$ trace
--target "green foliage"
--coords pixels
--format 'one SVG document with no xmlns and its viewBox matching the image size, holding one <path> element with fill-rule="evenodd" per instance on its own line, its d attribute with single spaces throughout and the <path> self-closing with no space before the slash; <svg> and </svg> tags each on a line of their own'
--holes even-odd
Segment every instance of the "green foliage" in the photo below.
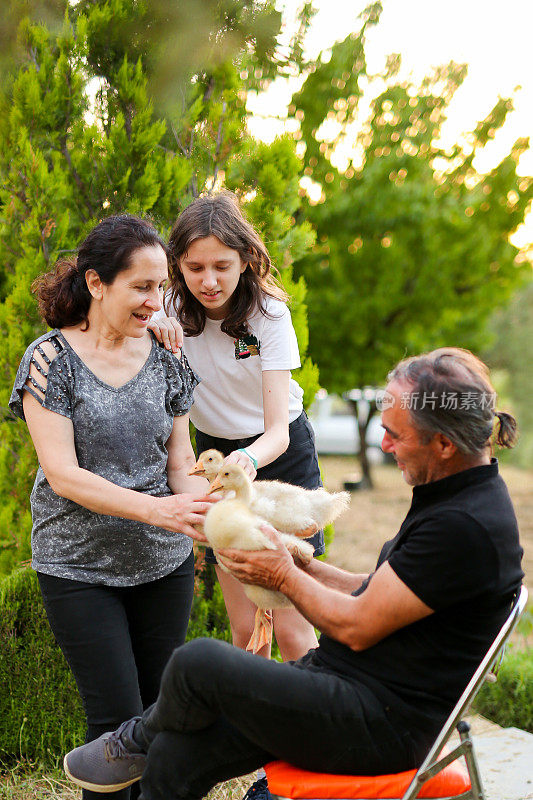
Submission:
<svg viewBox="0 0 533 800">
<path fill-rule="evenodd" d="M 326 560 L 330 545 L 333 541 L 334 537 L 334 528 L 333 524 L 329 524 L 324 528 L 324 532 L 325 548 L 326 548 L 324 556 L 323 555 L 322 560 Z"/>
<path fill-rule="evenodd" d="M 378 22 L 382 8 L 381 1 L 368 6 L 361 16 L 363 21 L 359 34 L 351 33 L 341 42 L 335 43 L 330 60 L 319 60 L 308 65 L 309 74 L 301 90 L 293 96 L 289 111 L 300 120 L 300 134 L 306 146 L 305 154 L 306 174 L 312 174 L 315 180 L 325 179 L 330 169 L 329 156 L 336 145 L 342 141 L 346 134 L 347 125 L 353 121 L 354 114 L 362 94 L 361 81 L 366 75 L 366 61 L 364 47 L 364 35 L 368 27 L 374 26 Z M 318 132 L 324 120 L 334 118 L 338 124 L 334 137 L 328 142 L 319 141 Z"/>
<path fill-rule="evenodd" d="M 517 163 L 529 142 L 520 138 L 501 162 L 486 175 L 476 172 L 474 158 L 503 124 L 512 106 L 511 99 L 499 99 L 489 114 L 468 134 L 466 143 L 445 151 L 437 145 L 449 102 L 465 77 L 467 67 L 453 63 L 436 69 L 418 85 L 397 81 L 398 57 L 391 57 L 383 75 L 368 75 L 365 56 L 365 35 L 369 25 L 377 23 L 382 6 L 377 2 L 364 11 L 361 31 L 332 46 L 331 57 L 308 64 L 308 76 L 299 92 L 293 96 L 290 112 L 300 125 L 296 135 L 303 155 L 306 176 L 323 190 L 320 202 L 306 204 L 305 217 L 317 230 L 317 242 L 313 252 L 295 263 L 295 275 L 305 277 L 308 289 L 310 355 L 319 365 L 321 382 L 328 390 L 341 393 L 353 388 L 382 385 L 390 368 L 403 357 L 442 345 L 457 345 L 477 349 L 486 342 L 486 323 L 493 310 L 505 303 L 527 278 L 529 267 L 508 238 L 523 220 L 533 195 L 533 179 L 517 176 Z M 335 151 L 350 126 L 360 129 L 353 161 L 341 169 L 335 165 Z M 368 119 L 358 117 L 363 85 L 374 98 Z"/>
<path fill-rule="evenodd" d="M 199 548 L 199 552 L 196 553 L 195 576 L 195 592 L 192 611 L 187 632 L 187 641 L 202 637 L 209 637 L 231 642 L 231 632 L 222 592 L 213 566 L 206 565 L 203 560 L 203 548 Z"/>
<path fill-rule="evenodd" d="M 496 683 L 485 685 L 477 696 L 474 706 L 474 710 L 503 727 L 515 727 L 533 733 L 533 653 L 531 648 L 520 650 L 513 649 L 511 645 L 500 669 Z"/>
<path fill-rule="evenodd" d="M 27 345 L 44 330 L 31 291 L 32 282 L 42 271 L 49 270 L 61 252 L 72 250 L 87 231 L 105 214 L 126 211 L 172 220 L 176 197 L 188 181 L 191 167 L 181 155 L 167 152 L 159 146 L 166 129 L 165 121 L 153 119 L 140 62 L 133 64 L 124 59 L 117 71 L 115 93 L 122 106 L 111 125 L 87 123 L 88 104 L 85 89 L 87 79 L 82 62 L 85 52 L 86 21 L 82 16 L 75 25 L 66 20 L 55 39 L 44 27 L 23 22 L 20 33 L 31 59 L 17 74 L 11 87 L 0 96 L 0 205 L 3 223 L 0 233 L 0 261 L 2 268 L 0 286 L 0 331 L 4 343 L 0 376 L 1 437 L 0 468 L 0 495 L 2 499 L 2 546 L 0 570 L 6 571 L 20 558 L 28 558 L 28 526 L 27 501 L 37 465 L 25 426 L 14 422 L 6 408 L 18 363 Z"/>
<path fill-rule="evenodd" d="M 308 223 L 295 224 L 294 216 L 302 202 L 297 189 L 301 164 L 288 138 L 266 147 L 251 140 L 245 129 L 245 100 L 247 87 L 253 83 L 250 71 L 268 81 L 277 30 L 280 18 L 270 2 L 219 3 L 209 0 L 193 4 L 139 3 L 133 0 L 80 0 L 53 29 L 29 20 L 36 6 L 32 4 L 19 26 L 20 64 L 0 89 L 0 334 L 4 343 L 0 357 L 0 574 L 8 572 L 19 560 L 29 558 L 29 497 L 37 465 L 26 427 L 12 418 L 6 407 L 17 367 L 26 346 L 45 330 L 30 290 L 35 277 L 52 267 L 59 255 L 72 250 L 104 215 L 126 212 L 152 217 L 166 234 L 181 209 L 200 193 L 223 187 L 224 179 L 242 195 L 252 220 L 262 227 L 293 301 L 295 323 L 303 357 L 308 345 L 304 281 L 292 281 L 291 258 L 303 256 L 314 240 Z M 172 104 L 159 85 L 161 60 L 173 64 L 168 52 L 172 32 L 188 8 L 196 6 L 190 20 L 206 19 L 202 69 L 191 55 L 186 75 L 175 67 L 176 84 Z M 317 386 L 317 370 L 308 358 L 304 360 L 300 377 L 308 404 Z M 191 54 L 190 41 L 196 39 L 187 21 L 188 39 L 182 48 L 172 39 L 173 53 Z"/>
<path fill-rule="evenodd" d="M 465 76 L 464 66 L 454 64 L 438 69 L 418 87 L 388 79 L 385 89 L 372 101 L 371 115 L 359 134 L 360 164 L 353 163 L 341 172 L 329 161 L 340 133 L 356 116 L 359 80 L 365 77 L 364 26 L 359 36 L 335 45 L 329 63 L 318 62 L 293 102 L 294 114 L 301 119 L 301 132 L 306 148 L 306 174 L 323 187 L 324 202 L 307 206 L 307 218 L 315 225 L 318 242 L 313 254 L 297 262 L 297 272 L 306 278 L 309 294 L 310 353 L 320 365 L 322 382 L 329 390 L 344 391 L 356 386 L 380 384 L 399 357 L 450 342 L 476 348 L 483 343 L 488 315 L 512 295 L 528 273 L 528 265 L 516 259 L 518 252 L 507 239 L 521 222 L 533 195 L 533 180 L 516 176 L 517 161 L 528 145 L 526 140 L 518 140 L 501 163 L 485 176 L 475 172 L 473 158 L 504 122 L 512 101 L 501 100 L 469 136 L 468 149 L 456 146 L 448 153 L 436 147 L 448 103 Z M 360 72 L 346 74 L 346 88 L 339 96 L 339 81 L 329 77 L 344 70 L 349 48 Z M 338 123 L 327 139 L 318 129 L 327 118 Z M 321 101 L 317 102 L 317 84 L 322 87 Z"/>
<path fill-rule="evenodd" d="M 490 321 L 489 330 L 493 337 L 493 344 L 484 352 L 489 364 L 501 371 L 504 381 L 500 389 L 500 407 L 507 405 L 518 420 L 520 437 L 516 449 L 512 452 L 513 460 L 521 466 L 528 467 L 533 466 L 533 405 L 531 401 L 533 397 L 533 367 L 531 355 L 531 342 L 533 338 L 533 282 L 529 282 L 525 288 L 517 293 L 508 307 L 496 311 Z"/>
<path fill-rule="evenodd" d="M 81 743 L 84 732 L 84 716 L 74 680 L 60 650 L 57 646 L 47 622 L 35 573 L 28 569 L 20 569 L 1 582 L 0 588 L 0 760 L 5 764 L 20 758 L 33 761 L 37 760 L 54 767 L 60 755 Z"/>
<path fill-rule="evenodd" d="M 0 763 L 9 764 L 20 758 L 29 761 L 39 761 L 50 767 L 56 767 L 61 754 L 82 742 L 85 729 L 84 713 L 73 677 L 50 629 L 45 613 L 35 572 L 28 568 L 17 569 L 0 583 Z M 222 594 L 213 569 L 208 567 L 205 580 L 198 579 L 187 636 L 187 640 L 204 636 L 232 641 Z"/>
<path fill-rule="evenodd" d="M 74 20 L 82 14 L 89 19 L 87 61 L 90 74 L 100 76 L 113 82 L 113 76 L 126 53 L 132 62 L 142 58 L 150 81 L 150 93 L 156 100 L 157 107 L 174 106 L 179 93 L 199 71 L 211 69 L 244 51 L 253 71 L 257 69 L 266 74 L 277 70 L 276 39 L 281 23 L 281 15 L 271 0 L 183 0 L 175 3 L 158 0 L 143 3 L 136 0 L 80 0 L 74 3 L 63 0 L 5 0 L 0 26 L 0 75 L 4 78 L 26 59 L 27 53 L 16 37 L 22 20 L 42 24 L 55 33 L 60 27 L 66 10 Z"/>
<path fill-rule="evenodd" d="M 22 21 L 28 18 L 37 19 L 45 24 L 49 29 L 55 32 L 60 29 L 63 16 L 65 12 L 66 4 L 65 0 L 6 0 L 2 5 L 2 14 L 0 18 L 0 77 L 3 81 L 8 80 L 13 71 L 25 58 L 26 53 L 23 46 L 18 37 L 18 32 Z"/>
</svg>

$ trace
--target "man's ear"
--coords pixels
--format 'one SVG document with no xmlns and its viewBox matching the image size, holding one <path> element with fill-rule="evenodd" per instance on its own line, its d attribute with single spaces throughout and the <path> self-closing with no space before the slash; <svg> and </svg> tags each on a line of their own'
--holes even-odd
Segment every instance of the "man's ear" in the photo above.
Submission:
<svg viewBox="0 0 533 800">
<path fill-rule="evenodd" d="M 94 299 L 101 300 L 103 295 L 103 284 L 100 277 L 97 272 L 93 269 L 88 269 L 85 274 L 85 278 L 89 292 Z"/>
<path fill-rule="evenodd" d="M 437 433 L 434 437 L 432 443 L 438 456 L 443 460 L 448 460 L 454 456 L 457 451 L 456 445 L 447 437 L 441 433 Z"/>
</svg>

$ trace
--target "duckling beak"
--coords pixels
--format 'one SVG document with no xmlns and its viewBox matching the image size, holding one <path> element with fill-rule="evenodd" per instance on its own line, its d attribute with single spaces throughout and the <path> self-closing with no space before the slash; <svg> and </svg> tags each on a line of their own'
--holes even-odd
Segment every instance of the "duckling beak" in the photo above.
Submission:
<svg viewBox="0 0 533 800">
<path fill-rule="evenodd" d="M 218 476 L 217 476 L 210 485 L 209 490 L 208 488 L 207 494 L 210 494 L 215 492 L 215 491 L 223 489 L 223 486 Z"/>
<path fill-rule="evenodd" d="M 198 460 L 194 466 L 189 472 L 188 475 L 205 475 L 205 469 L 202 461 Z"/>
</svg>

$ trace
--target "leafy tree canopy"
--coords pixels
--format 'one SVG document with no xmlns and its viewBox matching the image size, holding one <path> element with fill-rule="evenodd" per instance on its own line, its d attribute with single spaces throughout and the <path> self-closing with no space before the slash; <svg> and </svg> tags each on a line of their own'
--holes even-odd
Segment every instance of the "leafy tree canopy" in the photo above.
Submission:
<svg viewBox="0 0 533 800">
<path fill-rule="evenodd" d="M 323 196 L 317 203 L 308 200 L 301 211 L 317 230 L 317 247 L 295 265 L 297 275 L 304 276 L 308 285 L 310 352 L 320 369 L 321 382 L 328 390 L 343 393 L 357 387 L 381 385 L 392 366 L 403 357 L 442 345 L 457 345 L 477 349 L 486 342 L 488 317 L 530 276 L 530 265 L 508 238 L 522 222 L 533 195 L 533 180 L 517 175 L 517 163 L 530 142 L 520 138 L 498 165 L 487 174 L 479 174 L 474 165 L 475 156 L 499 130 L 512 108 L 511 98 L 498 98 L 487 117 L 474 126 L 465 143 L 445 151 L 438 143 L 449 103 L 466 75 L 466 66 L 453 63 L 433 70 L 419 85 L 399 80 L 400 56 L 390 55 L 383 74 L 369 75 L 364 50 L 368 31 L 380 21 L 381 3 L 376 1 L 362 13 L 360 30 L 334 45 L 330 54 L 307 65 L 307 78 L 293 98 L 288 112 L 300 123 L 296 135 L 303 158 L 305 176 L 319 186 Z M 364 403 L 358 418 L 364 483 L 371 484 L 370 467 L 366 458 L 365 432 L 376 405 Z M 336 150 L 357 128 L 356 152 L 348 166 L 337 167 Z M 373 96 L 369 116 L 363 119 L 359 108 L 366 90 Z M 357 415 L 358 402 L 352 402 Z"/>
<path fill-rule="evenodd" d="M 297 263 L 297 274 L 305 276 L 309 291 L 310 352 L 320 367 L 321 381 L 329 390 L 341 392 L 359 386 L 381 384 L 392 365 L 403 356 L 446 343 L 476 348 L 484 341 L 487 317 L 529 276 L 530 266 L 508 239 L 523 220 L 533 195 L 533 179 L 517 175 L 517 161 L 528 146 L 528 139 L 518 139 L 505 157 L 487 174 L 480 174 L 474 167 L 475 156 L 496 133 L 513 107 L 511 98 L 498 98 L 488 116 L 473 128 L 466 143 L 443 151 L 438 142 L 449 102 L 466 75 L 466 66 L 453 63 L 435 70 L 418 86 L 397 79 L 398 56 L 390 57 L 385 74 L 369 76 L 365 56 L 365 38 L 369 28 L 378 22 L 382 5 L 375 3 L 363 13 L 361 30 L 333 46 L 330 60 L 318 59 L 308 66 L 309 74 L 300 91 L 293 97 L 290 112 L 298 122 L 306 175 L 322 187 L 322 200 L 315 204 L 308 202 L 303 212 L 318 232 L 315 251 Z M 334 167 L 334 151 L 353 125 L 358 125 L 357 154 L 345 169 Z M 381 87 L 374 97 L 369 118 L 362 121 L 358 116 L 364 83 Z"/>
<path fill-rule="evenodd" d="M 251 219 L 260 229 L 270 247 L 292 301 L 296 330 L 303 357 L 308 345 L 304 281 L 292 281 L 292 254 L 302 256 L 315 240 L 309 224 L 294 218 L 301 204 L 298 181 L 302 166 L 291 137 L 284 137 L 267 146 L 252 140 L 245 127 L 246 91 L 267 81 L 299 55 L 297 35 L 290 54 L 282 58 L 273 53 L 280 19 L 270 2 L 196 0 L 170 4 L 137 0 L 83 0 L 69 6 L 49 24 L 34 21 L 41 7 L 28 1 L 19 15 L 18 47 L 0 91 L 0 325 L 3 346 L 0 358 L 0 572 L 9 570 L 16 561 L 29 556 L 29 496 L 36 468 L 35 454 L 26 429 L 8 413 L 7 404 L 18 363 L 27 345 L 44 330 L 30 288 L 36 276 L 52 267 L 59 256 L 72 251 L 101 217 L 122 212 L 151 216 L 165 235 L 181 209 L 201 193 L 227 185 L 240 195 Z M 309 402 L 317 387 L 316 367 L 306 358 L 299 376 Z M 189 61 L 169 66 L 169 80 L 162 80 L 162 66 L 172 49 L 190 55 Z"/>
</svg>

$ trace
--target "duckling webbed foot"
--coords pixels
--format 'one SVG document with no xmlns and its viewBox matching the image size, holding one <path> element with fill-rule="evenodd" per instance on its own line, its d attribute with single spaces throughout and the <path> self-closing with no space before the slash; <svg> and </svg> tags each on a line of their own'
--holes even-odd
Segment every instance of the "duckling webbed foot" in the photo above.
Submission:
<svg viewBox="0 0 533 800">
<path fill-rule="evenodd" d="M 299 531 L 291 532 L 291 535 L 295 536 L 299 538 L 308 538 L 312 536 L 319 531 L 319 526 L 314 522 L 305 528 Z"/>
<path fill-rule="evenodd" d="M 246 647 L 246 651 L 251 651 L 255 654 L 259 652 L 263 646 L 270 644 L 272 640 L 273 620 L 273 616 L 271 611 L 258 608 L 255 615 L 255 624 L 253 633 Z"/>
</svg>

